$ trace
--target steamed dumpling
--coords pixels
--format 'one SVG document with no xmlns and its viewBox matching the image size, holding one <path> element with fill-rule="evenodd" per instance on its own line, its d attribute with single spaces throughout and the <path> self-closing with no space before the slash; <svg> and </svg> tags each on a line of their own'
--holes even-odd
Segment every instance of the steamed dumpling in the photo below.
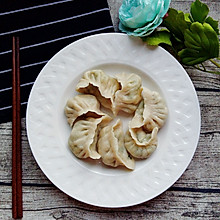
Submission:
<svg viewBox="0 0 220 220">
<path fill-rule="evenodd" d="M 144 118 L 144 128 L 149 131 L 151 131 L 156 127 L 161 128 L 164 124 L 166 120 L 168 114 L 168 110 L 164 101 L 158 92 L 153 91 L 149 91 L 151 90 L 145 88 L 143 91 L 144 105 L 144 110 L 143 114 Z"/>
<path fill-rule="evenodd" d="M 91 70 L 93 71 L 88 71 L 84 73 L 83 77 L 80 80 L 76 87 L 76 91 L 83 93 L 96 95 L 96 97 L 99 101 L 104 107 L 110 109 L 112 111 L 115 92 L 120 88 L 120 86 L 116 79 L 106 74 L 101 70 Z"/>
<path fill-rule="evenodd" d="M 158 92 L 152 91 L 146 88 L 143 88 L 142 94 L 143 98 L 139 105 L 131 122 L 130 126 L 134 128 L 135 127 L 139 127 L 144 126 L 144 129 L 150 132 L 156 127 L 161 128 L 164 124 L 168 114 L 168 110 L 165 104 L 165 103 L 161 97 Z"/>
<path fill-rule="evenodd" d="M 121 86 L 121 89 L 117 91 L 116 90 L 114 104 L 115 104 L 114 109 L 114 114 L 117 115 L 117 114 L 120 110 L 130 114 L 134 112 L 136 109 L 138 104 L 141 100 L 142 98 L 141 94 L 142 90 L 142 83 L 141 79 L 138 75 L 134 74 L 120 73 L 121 74 L 117 74 L 116 77 Z"/>
<path fill-rule="evenodd" d="M 118 120 L 115 125 L 109 125 L 103 128 L 100 132 L 98 143 L 98 151 L 102 158 L 102 162 L 107 165 L 109 166 L 116 167 L 120 165 L 122 165 L 128 168 L 133 170 L 135 166 L 135 162 L 133 158 L 129 155 L 124 145 L 124 135 L 122 127 L 122 124 L 120 120 Z"/>
<path fill-rule="evenodd" d="M 97 143 L 100 126 L 104 126 L 103 125 L 102 123 L 106 123 L 105 118 L 105 116 L 104 116 L 100 118 L 93 118 L 89 117 L 83 120 L 80 120 L 75 123 L 73 127 L 68 141 L 69 147 L 76 157 L 81 158 L 87 158 L 98 159 L 102 156 L 97 152 Z"/>
<path fill-rule="evenodd" d="M 125 147 L 127 150 L 133 157 L 141 159 L 145 159 L 147 158 L 156 150 L 157 146 L 157 137 L 158 129 L 156 126 L 153 130 L 152 133 L 148 133 L 141 127 L 142 128 L 128 129 L 125 135 Z"/>
<path fill-rule="evenodd" d="M 105 113 L 101 112 L 99 103 L 95 96 L 91 95 L 76 95 L 68 100 L 65 107 L 65 113 L 67 117 L 67 120 L 71 127 L 72 127 L 76 119 L 81 116 L 86 115 L 86 114 L 91 116 L 91 115 L 95 117 L 100 117 L 106 115 Z"/>
</svg>

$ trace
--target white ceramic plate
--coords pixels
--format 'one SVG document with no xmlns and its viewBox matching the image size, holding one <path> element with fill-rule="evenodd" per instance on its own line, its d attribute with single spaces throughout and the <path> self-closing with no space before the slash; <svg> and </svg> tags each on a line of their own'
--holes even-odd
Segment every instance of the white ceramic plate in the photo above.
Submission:
<svg viewBox="0 0 220 220">
<path fill-rule="evenodd" d="M 141 203 L 150 200 L 163 192 L 176 182 L 186 169 L 190 162 L 197 146 L 200 130 L 200 110 L 197 96 L 193 84 L 184 69 L 170 54 L 160 47 L 154 48 L 147 47 L 140 39 L 117 33 L 109 33 L 90 36 L 74 42 L 60 51 L 48 62 L 40 73 L 31 91 L 27 111 L 27 133 L 31 149 L 36 160 L 42 170 L 54 185 L 73 198 L 89 204 L 104 207 L 125 207 Z M 67 143 L 70 132 L 64 113 L 64 107 L 68 98 L 75 95 L 75 86 L 84 72 L 91 69 L 102 69 L 108 74 L 114 74 L 120 72 L 134 72 L 142 77 L 143 85 L 153 90 L 159 91 L 166 101 L 169 111 L 169 115 L 165 125 L 159 132 L 158 137 L 159 141 L 157 149 L 149 159 L 137 161 L 135 170 L 131 171 L 121 168 L 110 168 L 103 165 L 100 161 L 82 160 L 76 158 L 69 150 Z"/>
</svg>

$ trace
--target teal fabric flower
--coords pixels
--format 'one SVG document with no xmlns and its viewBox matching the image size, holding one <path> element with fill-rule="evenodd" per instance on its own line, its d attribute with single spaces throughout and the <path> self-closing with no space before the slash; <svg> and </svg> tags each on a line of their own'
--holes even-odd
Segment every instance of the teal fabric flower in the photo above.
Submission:
<svg viewBox="0 0 220 220">
<path fill-rule="evenodd" d="M 142 37 L 146 36 L 150 34 L 162 23 L 163 19 L 163 18 L 167 12 L 168 11 L 171 0 L 124 0 L 120 8 L 119 9 L 119 18 L 120 20 L 119 25 L 119 29 L 123 32 L 127 33 L 129 35 L 137 36 Z"/>
</svg>

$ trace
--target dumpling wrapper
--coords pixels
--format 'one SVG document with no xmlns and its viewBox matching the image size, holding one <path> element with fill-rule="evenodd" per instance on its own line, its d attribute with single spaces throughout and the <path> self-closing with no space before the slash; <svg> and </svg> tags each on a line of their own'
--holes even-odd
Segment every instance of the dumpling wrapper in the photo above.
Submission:
<svg viewBox="0 0 220 220">
<path fill-rule="evenodd" d="M 129 155 L 124 145 L 124 135 L 122 127 L 122 123 L 119 118 L 116 123 L 115 125 L 109 125 L 105 127 L 100 131 L 99 138 L 97 146 L 98 146 L 98 151 L 101 156 L 102 160 L 103 163 L 109 166 L 116 167 L 120 165 L 122 165 L 132 170 L 135 168 L 135 162 L 133 158 Z"/>
<path fill-rule="evenodd" d="M 150 132 L 156 127 L 160 129 L 164 124 L 166 120 L 168 114 L 168 110 L 164 101 L 158 92 L 152 91 L 146 88 L 143 88 L 142 94 L 143 98 L 138 107 L 133 118 L 132 119 L 130 125 L 131 128 L 139 128 L 144 125 L 144 129 Z"/>
<path fill-rule="evenodd" d="M 142 83 L 141 78 L 137 75 L 133 73 L 130 74 L 126 73 L 121 73 L 116 75 L 116 77 L 121 86 L 121 90 L 116 91 L 115 95 L 114 104 L 114 115 L 117 115 L 119 111 L 122 111 L 129 114 L 133 113 L 136 110 L 137 106 L 141 100 L 142 98 L 142 94 L 141 96 L 142 90 Z"/>
<path fill-rule="evenodd" d="M 76 87 L 76 91 L 87 94 L 93 94 L 98 99 L 102 106 L 109 109 L 113 112 L 113 105 L 115 92 L 120 88 L 118 81 L 114 78 L 106 74 L 101 70 L 92 70 L 84 73 L 83 77 L 80 80 Z"/>
<path fill-rule="evenodd" d="M 142 128 L 138 128 L 128 129 L 125 135 L 125 147 L 127 150 L 133 157 L 141 159 L 145 159 L 147 158 L 156 150 L 157 146 L 157 137 L 158 129 L 156 126 L 153 130 L 152 133 L 148 133 L 141 127 Z"/>
<path fill-rule="evenodd" d="M 100 117 L 104 116 L 109 117 L 111 116 L 108 116 L 100 110 L 100 104 L 94 95 L 76 95 L 68 100 L 65 107 L 64 112 L 65 110 L 65 115 L 67 116 L 67 120 L 70 126 L 72 127 L 77 118 L 79 117 L 87 114 L 87 116 L 91 115 L 95 117 Z"/>
<path fill-rule="evenodd" d="M 90 117 L 83 120 L 80 120 L 75 123 L 72 129 L 68 142 L 69 147 L 74 155 L 79 158 L 87 158 L 98 159 L 102 156 L 97 152 L 97 144 L 99 131 L 106 123 L 106 119 L 104 115 L 103 117 L 99 118 L 92 118 Z"/>
</svg>

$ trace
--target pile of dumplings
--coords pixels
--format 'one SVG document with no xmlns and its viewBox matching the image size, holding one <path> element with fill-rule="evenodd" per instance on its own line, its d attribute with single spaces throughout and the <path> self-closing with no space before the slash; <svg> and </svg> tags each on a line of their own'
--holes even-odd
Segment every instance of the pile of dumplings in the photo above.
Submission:
<svg viewBox="0 0 220 220">
<path fill-rule="evenodd" d="M 123 73 L 117 74 L 113 77 L 106 74 L 101 70 L 93 70 L 85 72 L 75 88 L 80 94 L 68 99 L 65 108 L 65 113 L 68 122 L 72 130 L 68 142 L 69 148 L 76 157 L 81 158 L 101 159 L 105 165 L 113 167 L 124 166 L 133 171 L 135 167 L 135 162 L 134 158 L 145 159 L 149 157 L 155 150 L 157 146 L 157 135 L 158 131 L 164 124 L 168 114 L 168 110 L 165 103 L 159 94 L 142 86 L 141 78 L 137 75 L 132 73 Z M 121 120 L 119 119 L 114 123 L 110 123 L 118 114 L 121 111 L 133 116 L 128 125 L 128 131 L 124 134 Z M 102 111 L 101 106 L 110 110 L 112 117 L 108 114 Z"/>
</svg>

